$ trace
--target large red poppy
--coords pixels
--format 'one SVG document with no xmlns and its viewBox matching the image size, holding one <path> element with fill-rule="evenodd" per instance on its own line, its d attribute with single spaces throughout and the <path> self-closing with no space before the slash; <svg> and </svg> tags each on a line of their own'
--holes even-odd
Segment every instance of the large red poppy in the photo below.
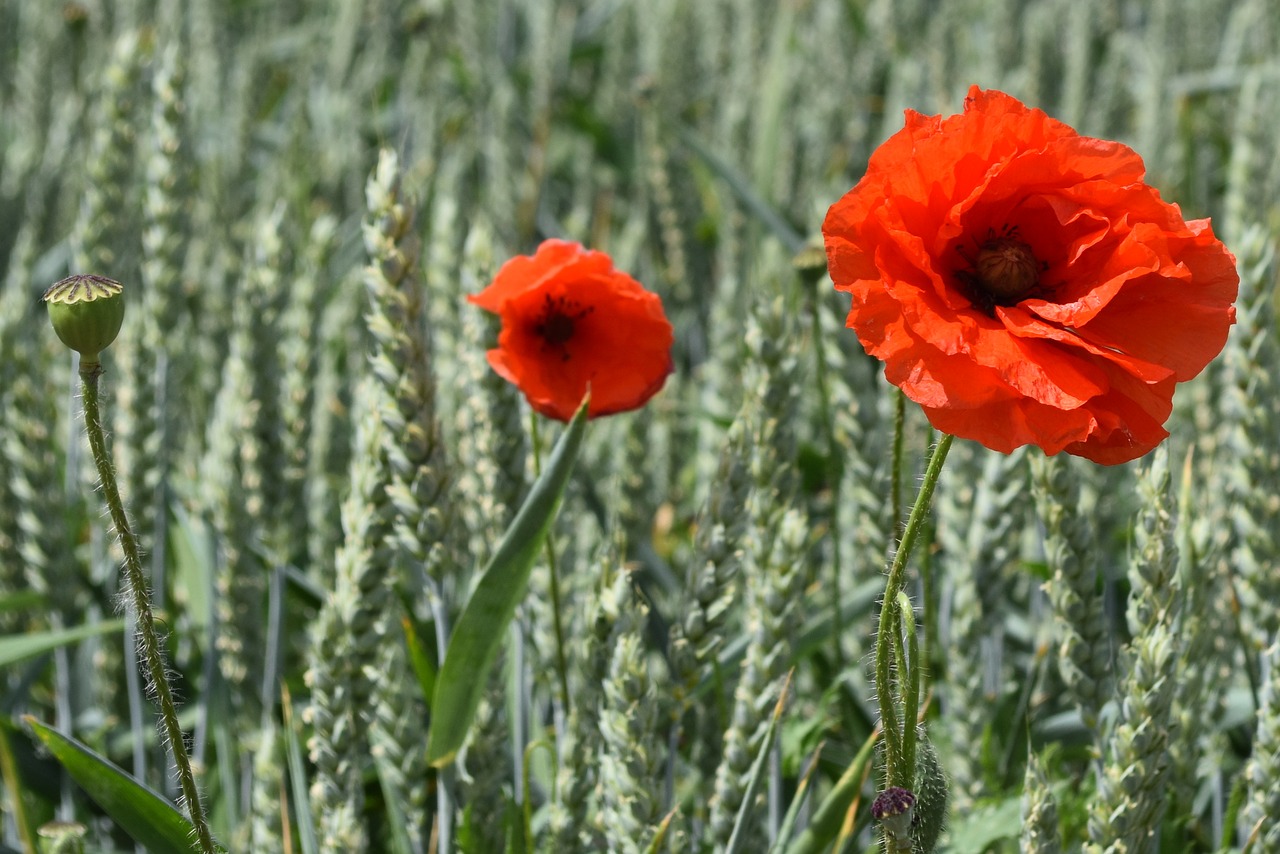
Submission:
<svg viewBox="0 0 1280 854">
<path fill-rule="evenodd" d="M 590 387 L 589 417 L 593 418 L 639 408 L 660 390 L 672 368 L 673 329 L 664 314 L 660 298 L 614 267 L 609 255 L 563 240 L 546 240 L 532 256 L 517 256 L 503 265 L 492 284 L 467 300 L 501 317 L 502 327 L 497 348 L 487 352 L 488 362 L 497 373 L 520 388 L 535 411 L 562 421 L 569 421 Z"/>
<path fill-rule="evenodd" d="M 848 322 L 868 352 L 885 362 L 886 377 L 922 406 L 934 427 L 1004 452 L 1032 443 L 1051 455 L 1063 451 L 1109 465 L 1143 456 L 1164 439 L 1175 384 L 1196 376 L 1222 349 L 1234 316 L 1238 279 L 1234 258 L 1214 236 L 1208 220 L 1184 221 L 1178 209 L 1143 182 L 1144 166 L 1136 152 L 1118 142 L 1089 138 L 1004 93 L 971 88 L 963 114 L 945 118 L 906 111 L 906 126 L 875 150 L 861 181 L 829 210 L 822 228 L 834 287 L 853 296 Z"/>
</svg>

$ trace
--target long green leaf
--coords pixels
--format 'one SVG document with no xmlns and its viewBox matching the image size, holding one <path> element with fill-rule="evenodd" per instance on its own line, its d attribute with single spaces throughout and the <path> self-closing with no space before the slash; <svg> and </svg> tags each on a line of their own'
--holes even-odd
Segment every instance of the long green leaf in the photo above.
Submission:
<svg viewBox="0 0 1280 854">
<path fill-rule="evenodd" d="M 822 748 L 820 743 L 811 759 L 806 770 L 798 784 L 790 805 L 781 825 L 774 843 L 770 847 L 770 852 L 782 851 L 784 846 L 789 842 L 802 806 L 806 800 L 814 773 L 818 767 Z"/>
<path fill-rule="evenodd" d="M 32 611 L 44 605 L 46 601 L 45 594 L 32 590 L 26 589 L 24 590 L 14 591 L 0 597 L 0 613 L 6 613 L 18 611 Z"/>
<path fill-rule="evenodd" d="M 436 685 L 437 675 L 434 663 L 435 657 L 428 645 L 426 636 L 422 635 L 411 617 L 406 614 L 401 617 L 410 664 L 417 678 L 425 702 L 431 703 Z"/>
<path fill-rule="evenodd" d="M 6 811 L 13 817 L 18 835 L 28 851 L 38 851 L 33 822 L 29 817 L 26 803 L 22 795 L 23 790 L 18 769 L 18 763 L 13 753 L 9 739 L 11 729 L 17 730 L 8 718 L 0 722 L 0 777 L 3 781 L 5 790 L 2 795 L 7 802 Z"/>
<path fill-rule="evenodd" d="M 124 627 L 124 619 L 115 619 L 67 629 L 0 637 L 0 666 L 10 665 L 66 645 L 75 643 L 91 637 L 122 631 Z"/>
<path fill-rule="evenodd" d="M 315 824 L 310 809 L 306 771 L 301 741 L 294 719 L 291 697 L 287 687 L 282 685 L 281 690 L 281 703 L 290 786 L 299 834 L 299 843 L 303 854 L 318 854 L 319 848 L 315 832 Z"/>
<path fill-rule="evenodd" d="M 429 764 L 440 768 L 452 761 L 463 744 L 491 668 L 518 605 L 524 595 L 531 570 L 554 517 L 581 446 L 587 423 L 586 400 L 558 441 L 546 466 L 503 538 L 458 621 L 448 645 L 435 688 L 427 753 Z"/>
<path fill-rule="evenodd" d="M 157 854 L 173 854 L 177 852 L 199 852 L 191 823 L 172 804 L 78 741 L 62 734 L 26 715 L 24 721 L 82 789 L 136 842 Z"/>
<path fill-rule="evenodd" d="M 861 790 L 869 764 L 872 759 L 875 745 L 878 740 L 878 733 L 873 733 L 865 742 L 845 772 L 817 809 L 805 830 L 787 849 L 788 854 L 817 854 L 828 849 L 839 833 L 842 821 L 850 806 Z"/>
<path fill-rule="evenodd" d="M 378 751 L 373 753 L 373 762 L 382 793 L 389 833 L 389 854 L 412 854 L 412 845 L 408 832 L 408 820 L 402 802 L 403 796 L 396 782 L 396 770 L 384 753 Z"/>
</svg>

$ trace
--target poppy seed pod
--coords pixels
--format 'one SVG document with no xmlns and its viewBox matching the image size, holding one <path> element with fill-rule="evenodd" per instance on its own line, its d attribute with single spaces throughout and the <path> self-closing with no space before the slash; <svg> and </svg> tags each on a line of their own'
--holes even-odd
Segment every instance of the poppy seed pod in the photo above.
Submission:
<svg viewBox="0 0 1280 854">
<path fill-rule="evenodd" d="M 115 340 L 122 325 L 125 307 L 122 284 L 109 278 L 92 275 L 75 275 L 57 282 L 44 293 L 43 298 L 47 305 L 51 322 L 60 340 L 70 348 L 80 353 L 82 364 L 89 365 L 99 362 L 99 354 Z"/>
</svg>

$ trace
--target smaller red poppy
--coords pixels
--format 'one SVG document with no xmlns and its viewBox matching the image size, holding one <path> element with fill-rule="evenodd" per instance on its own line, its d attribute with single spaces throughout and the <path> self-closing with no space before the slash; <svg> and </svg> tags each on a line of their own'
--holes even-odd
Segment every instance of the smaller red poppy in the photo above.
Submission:
<svg viewBox="0 0 1280 854">
<path fill-rule="evenodd" d="M 672 368 L 673 329 L 665 316 L 660 298 L 623 272 L 614 269 L 612 259 L 603 252 L 588 250 L 577 243 L 555 239 L 542 242 L 533 256 L 516 256 L 503 265 L 492 283 L 479 294 L 468 296 L 468 301 L 500 316 L 502 325 L 497 348 L 487 351 L 487 360 L 496 373 L 517 386 L 537 412 L 560 421 L 569 421 L 590 387 L 589 417 L 593 418 L 639 408 L 660 390 Z"/>
</svg>

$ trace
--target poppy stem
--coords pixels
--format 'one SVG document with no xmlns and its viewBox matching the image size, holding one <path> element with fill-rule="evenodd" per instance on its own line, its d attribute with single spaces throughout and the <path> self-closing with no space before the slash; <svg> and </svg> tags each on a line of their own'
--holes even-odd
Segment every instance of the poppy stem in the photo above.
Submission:
<svg viewBox="0 0 1280 854">
<path fill-rule="evenodd" d="M 552 532 L 548 529 L 544 542 L 549 572 L 550 590 L 552 601 L 560 699 L 564 715 L 567 720 L 570 710 L 570 705 L 567 675 L 568 670 L 566 657 L 557 564 Z M 530 430 L 535 476 L 541 476 L 541 452 L 538 427 L 538 416 L 536 412 L 531 412 Z"/>
<path fill-rule="evenodd" d="M 885 763 L 886 787 L 898 786 L 911 791 L 914 784 L 915 711 L 919 699 L 905 696 L 919 687 L 918 662 L 914 649 L 903 651 L 902 625 L 908 620 L 915 621 L 909 600 L 903 605 L 899 597 L 904 595 L 907 563 L 925 522 L 935 488 L 953 440 L 951 435 L 944 434 L 928 459 L 922 483 L 889 569 L 884 596 L 882 600 L 877 635 L 875 681 L 885 743 Z M 900 698 L 895 696 L 893 673 L 895 660 L 905 663 L 907 673 L 899 672 L 896 677 L 904 695 Z M 899 727 L 899 700 L 903 703 L 901 727 Z M 914 638 L 914 624 L 909 633 Z"/>
<path fill-rule="evenodd" d="M 95 360 L 80 365 L 84 420 L 92 455 L 101 481 L 102 491 L 124 555 L 122 572 L 127 606 L 134 612 L 139 650 L 149 682 L 158 702 L 161 728 L 172 754 L 184 800 L 200 850 L 209 854 L 217 850 L 205 818 L 198 789 L 185 745 L 185 738 L 179 722 L 156 629 L 138 544 L 130 526 L 118 488 L 111 457 L 106 445 L 99 404 L 99 378 L 102 373 L 101 363 Z"/>
<path fill-rule="evenodd" d="M 892 451 L 891 476 L 891 503 L 893 515 L 893 531 L 895 539 L 899 539 L 903 536 L 901 479 L 902 475 L 902 462 L 904 446 L 905 420 L 905 396 L 900 390 L 895 397 L 894 435 Z"/>
</svg>

